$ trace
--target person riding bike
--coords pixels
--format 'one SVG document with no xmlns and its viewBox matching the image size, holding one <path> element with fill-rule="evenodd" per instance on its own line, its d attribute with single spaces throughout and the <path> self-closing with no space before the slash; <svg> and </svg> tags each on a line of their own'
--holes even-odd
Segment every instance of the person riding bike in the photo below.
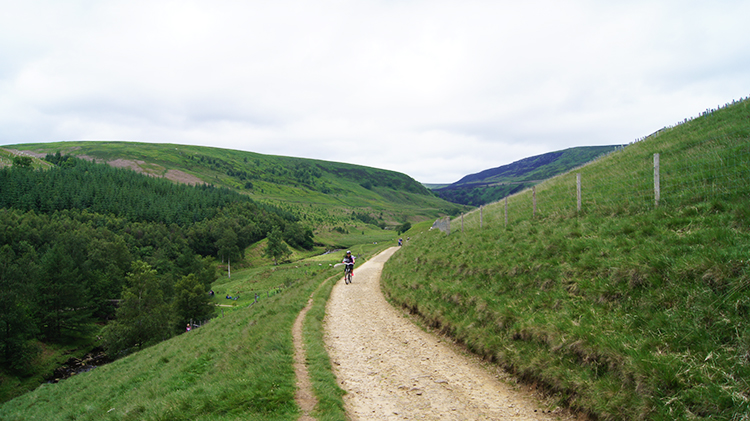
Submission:
<svg viewBox="0 0 750 421">
<path fill-rule="evenodd" d="M 354 257 L 351 253 L 351 251 L 347 251 L 345 256 L 343 260 L 343 262 L 346 266 L 345 265 L 345 269 L 347 268 L 349 269 L 352 276 L 353 276 L 353 269 L 355 261 Z"/>
</svg>

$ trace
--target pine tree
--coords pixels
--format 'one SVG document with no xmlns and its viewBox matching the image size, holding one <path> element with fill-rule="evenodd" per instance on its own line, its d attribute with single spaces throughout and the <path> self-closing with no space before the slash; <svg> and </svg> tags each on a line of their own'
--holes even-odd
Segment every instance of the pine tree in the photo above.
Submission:
<svg viewBox="0 0 750 421">
<path fill-rule="evenodd" d="M 91 302 L 88 291 L 83 284 L 83 278 L 79 269 L 70 255 L 63 242 L 58 242 L 42 257 L 41 268 L 41 275 L 38 280 L 36 301 L 39 312 L 38 320 L 42 331 L 48 339 L 55 341 L 62 340 L 64 336 L 74 336 L 86 333 L 92 322 L 92 310 L 90 306 Z"/>
<path fill-rule="evenodd" d="M 116 355 L 120 352 L 135 347 L 141 349 L 171 337 L 173 316 L 170 307 L 166 301 L 156 271 L 143 261 L 137 261 L 133 263 L 132 270 L 126 277 L 126 286 L 123 292 L 122 300 L 116 312 L 116 320 L 112 322 L 105 328 L 104 337 L 105 345 L 110 355 Z"/>
<path fill-rule="evenodd" d="M 35 354 L 27 342 L 36 334 L 36 326 L 33 321 L 29 304 L 23 292 L 23 275 L 15 261 L 15 253 L 9 245 L 0 247 L 0 289 L 2 293 L 0 297 L 0 359 L 6 367 L 16 370 L 24 369 L 30 360 Z"/>
</svg>

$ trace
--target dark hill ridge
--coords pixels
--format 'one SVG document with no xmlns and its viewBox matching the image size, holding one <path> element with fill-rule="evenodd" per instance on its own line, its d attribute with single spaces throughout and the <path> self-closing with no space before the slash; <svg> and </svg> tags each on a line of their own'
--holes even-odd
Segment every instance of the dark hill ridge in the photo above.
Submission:
<svg viewBox="0 0 750 421">
<path fill-rule="evenodd" d="M 563 151 L 559 151 L 522 159 L 511 164 L 485 170 L 478 173 L 472 174 L 465 176 L 452 185 L 458 185 L 474 183 L 486 184 L 491 180 L 501 177 L 510 177 L 527 180 L 528 175 L 540 167 L 548 165 L 554 162 L 563 155 Z"/>
<path fill-rule="evenodd" d="M 478 206 L 500 200 L 504 197 L 515 193 L 554 176 L 564 173 L 593 160 L 623 146 L 621 145 L 576 147 L 526 158 L 507 165 L 485 170 L 475 174 L 471 174 L 450 185 L 432 191 L 445 200 L 464 205 Z"/>
</svg>

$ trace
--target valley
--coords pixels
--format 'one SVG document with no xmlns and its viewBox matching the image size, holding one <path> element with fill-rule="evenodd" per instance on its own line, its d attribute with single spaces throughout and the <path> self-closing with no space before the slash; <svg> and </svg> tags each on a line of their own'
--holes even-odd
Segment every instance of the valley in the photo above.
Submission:
<svg viewBox="0 0 750 421">
<path fill-rule="evenodd" d="M 54 155 L 64 144 L 23 146 L 34 153 L 52 154 L 52 160 L 33 159 L 29 167 L 2 169 L 4 200 L 17 200 L 2 210 L 3 320 L 23 321 L 28 334 L 4 337 L 5 350 L 26 354 L 14 344 L 40 345 L 35 332 L 41 328 L 50 350 L 71 337 L 72 327 L 95 327 L 91 313 L 70 311 L 88 308 L 28 294 L 29 285 L 40 292 L 53 284 L 85 286 L 86 297 L 115 295 L 132 300 L 139 285 L 154 287 L 156 313 L 177 316 L 182 332 L 157 331 L 156 338 L 133 343 L 115 362 L 8 400 L 0 408 L 1 419 L 297 419 L 304 413 L 294 399 L 297 389 L 292 328 L 302 310 L 308 308 L 301 327 L 312 391 L 319 403 L 304 415 L 317 419 L 368 418 L 363 411 L 376 411 L 383 418 L 403 414 L 440 413 L 443 401 L 426 403 L 444 389 L 464 384 L 442 373 L 433 378 L 411 371 L 424 361 L 404 363 L 390 349 L 415 345 L 408 355 L 434 347 L 433 338 L 417 339 L 366 311 L 379 288 L 396 318 L 407 319 L 481 360 L 510 384 L 533 385 L 547 403 L 536 411 L 564 408 L 579 419 L 692 419 L 743 420 L 750 411 L 748 348 L 750 213 L 747 178 L 750 165 L 750 102 L 743 100 L 661 131 L 581 167 L 546 180 L 505 200 L 473 210 L 440 200 L 415 181 L 390 172 L 331 163 L 309 163 L 241 153 L 162 145 L 96 144 L 84 154 L 92 160 L 69 160 Z M 89 182 L 95 174 L 139 189 L 108 195 L 121 201 L 106 207 L 86 194 L 110 188 L 104 183 L 67 192 L 49 188 L 62 176 Z M 344 249 L 352 249 L 362 268 L 351 285 L 342 286 L 339 264 Z M 374 379 L 387 387 L 363 406 L 353 403 L 359 385 Z M 175 169 L 205 182 L 189 185 L 140 174 L 147 170 L 163 175 Z M 208 303 L 214 311 L 201 327 L 184 333 L 185 320 Z M 132 160 L 142 171 L 112 172 L 96 162 Z M 430 228 L 435 218 L 451 216 L 450 235 Z M 350 316 L 355 330 L 331 335 L 338 319 Z M 21 382 L 23 373 L 3 371 L 3 387 Z M 385 263 L 375 256 L 396 245 L 400 236 L 406 241 Z M 165 202 L 191 211 L 189 219 L 165 206 L 146 206 Z M 279 263 L 274 265 L 269 249 L 283 238 Z M 382 263 L 380 287 L 367 271 Z M 369 338 L 337 348 L 342 336 Z M 354 352 L 370 352 L 363 362 L 346 360 Z M 660 157 L 659 189 L 655 188 L 656 155 Z M 530 414 L 522 404 L 511 403 L 521 416 Z M 466 408 L 492 404 L 483 397 Z M 394 344 L 380 350 L 376 345 L 395 339 Z M 310 169 L 307 174 L 294 172 L 295 165 Z M 112 325 L 128 314 L 118 311 Z M 350 375 L 342 372 L 365 362 Z M 46 313 L 31 309 L 58 308 Z"/>
</svg>

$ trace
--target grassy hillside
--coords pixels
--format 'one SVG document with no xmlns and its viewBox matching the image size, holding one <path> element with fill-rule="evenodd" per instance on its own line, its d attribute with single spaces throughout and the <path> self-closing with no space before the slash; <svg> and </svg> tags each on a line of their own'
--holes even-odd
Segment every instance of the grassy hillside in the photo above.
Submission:
<svg viewBox="0 0 750 421">
<path fill-rule="evenodd" d="M 196 146 L 126 142 L 79 142 L 10 145 L 4 149 L 34 154 L 39 157 L 56 152 L 107 162 L 111 165 L 128 168 L 154 176 L 167 178 L 177 182 L 195 184 L 204 183 L 232 189 L 248 195 L 258 202 L 268 201 L 275 205 L 284 204 L 293 212 L 310 219 L 316 228 L 351 225 L 353 210 L 370 215 L 382 225 L 395 226 L 409 220 L 413 222 L 432 218 L 442 214 L 458 214 L 460 207 L 435 196 L 424 186 L 402 173 L 336 162 L 266 155 L 249 152 Z"/>
<path fill-rule="evenodd" d="M 249 266 L 253 277 L 266 278 L 272 271 L 264 254 L 265 239 L 246 249 L 247 245 L 264 237 L 275 226 L 283 228 L 282 238 L 291 246 L 291 261 L 299 261 L 332 248 L 350 248 L 358 255 L 394 239 L 395 232 L 383 229 L 391 219 L 394 225 L 411 218 L 422 218 L 435 212 L 434 208 L 414 217 L 402 203 L 426 203 L 442 204 L 439 200 L 403 174 L 344 166 L 369 183 L 353 185 L 350 177 L 335 176 L 341 191 L 334 193 L 305 189 L 290 190 L 284 200 L 254 195 L 247 184 L 244 189 L 212 187 L 185 171 L 146 161 L 146 153 L 137 155 L 140 159 L 108 159 L 110 166 L 136 169 L 136 173 L 102 165 L 104 158 L 93 158 L 95 150 L 81 156 L 98 164 L 55 154 L 67 151 L 56 147 L 46 151 L 33 144 L 34 157 L 30 168 L 8 168 L 21 155 L 29 156 L 15 148 L 0 150 L 2 181 L 0 185 L 0 215 L 6 230 L 0 229 L 0 282 L 3 292 L 0 302 L 0 326 L 5 326 L 0 337 L 0 402 L 37 387 L 71 356 L 80 357 L 103 341 L 109 352 L 110 348 L 100 325 L 114 316 L 110 300 L 120 299 L 125 276 L 134 260 L 143 260 L 157 270 L 164 302 L 175 315 L 159 326 L 169 326 L 170 331 L 157 335 L 159 340 L 172 336 L 172 325 L 186 326 L 174 303 L 178 281 L 195 271 L 206 289 L 214 271 L 214 257 L 223 271 L 228 269 L 224 263 L 230 257 L 235 271 Z M 215 284 L 218 296 L 242 294 L 240 299 L 216 303 L 247 307 L 253 300 L 240 279 L 230 282 L 225 279 Z M 269 183 L 277 192 L 294 184 L 278 164 L 266 169 L 277 176 L 278 184 Z M 301 245 L 308 233 L 298 226 L 314 228 L 317 245 Z M 209 149 L 215 156 L 194 159 L 215 165 L 225 151 Z M 304 202 L 306 195 L 318 195 L 317 202 Z M 158 146 L 144 151 L 164 155 Z M 248 177 L 234 170 L 226 170 L 235 177 Z M 56 155 L 45 161 L 39 158 L 48 152 Z M 350 187 L 370 194 L 345 191 Z M 54 258 L 70 264 L 66 266 L 53 262 Z M 331 171 L 343 171 L 334 163 Z M 325 179 L 322 171 L 314 177 Z M 144 177 L 143 173 L 164 178 Z M 46 293 L 56 287 L 57 294 Z M 64 322 L 50 324 L 47 319 Z"/>
<path fill-rule="evenodd" d="M 523 159 L 507 165 L 490 169 L 474 174 L 468 175 L 456 182 L 447 186 L 433 188 L 437 195 L 451 202 L 474 206 L 478 206 L 497 201 L 507 196 L 521 191 L 552 177 L 566 172 L 622 147 L 621 145 L 610 146 L 576 147 Z"/>
<path fill-rule="evenodd" d="M 546 388 L 564 404 L 603 420 L 642 419 L 664 420 L 685 419 L 747 420 L 750 409 L 750 183 L 750 103 L 746 100 L 663 131 L 575 171 L 544 182 L 536 187 L 536 213 L 532 193 L 527 190 L 508 199 L 507 227 L 505 202 L 484 207 L 481 218 L 478 210 L 452 222 L 450 236 L 438 231 L 410 232 L 411 242 L 387 263 L 384 273 L 384 289 L 393 302 L 422 317 L 426 324 L 458 340 L 474 352 L 509 369 L 523 379 Z M 657 208 L 654 193 L 654 154 L 659 152 L 661 197 Z M 581 174 L 582 208 L 578 212 L 576 174 Z"/>
<path fill-rule="evenodd" d="M 340 278 L 340 271 L 329 266 L 341 259 L 338 253 L 280 266 L 233 271 L 231 278 L 223 277 L 212 286 L 216 293 L 214 303 L 222 306 L 217 317 L 204 326 L 114 362 L 55 384 L 48 384 L 0 406 L 0 420 L 50 420 L 296 420 L 300 413 L 294 401 L 295 379 L 293 367 L 292 324 L 311 294 L 315 293 L 315 307 L 308 313 L 305 328 L 310 375 L 320 403 L 316 416 L 320 420 L 344 420 L 342 392 L 332 374 L 328 357 L 324 350 L 322 324 L 324 304 L 334 283 Z M 367 258 L 388 246 L 381 244 L 362 246 L 360 257 Z M 239 300 L 225 299 L 230 292 L 234 297 L 239 293 Z"/>
<path fill-rule="evenodd" d="M 0 418 L 7 420 L 45 419 L 50 420 L 77 419 L 81 420 L 200 419 L 295 419 L 297 412 L 293 399 L 295 387 L 292 360 L 291 328 L 295 315 L 305 304 L 308 296 L 326 274 L 305 275 L 304 270 L 316 270 L 310 266 L 299 270 L 284 268 L 273 278 L 267 276 L 252 285 L 253 289 L 264 294 L 258 304 L 248 308 L 247 300 L 236 307 L 222 308 L 222 314 L 204 326 L 90 372 L 80 374 L 57 384 L 47 384 L 0 407 Z M 268 298 L 267 293 L 280 284 L 290 287 Z M 243 273 L 236 273 L 237 278 L 243 278 Z"/>
</svg>

